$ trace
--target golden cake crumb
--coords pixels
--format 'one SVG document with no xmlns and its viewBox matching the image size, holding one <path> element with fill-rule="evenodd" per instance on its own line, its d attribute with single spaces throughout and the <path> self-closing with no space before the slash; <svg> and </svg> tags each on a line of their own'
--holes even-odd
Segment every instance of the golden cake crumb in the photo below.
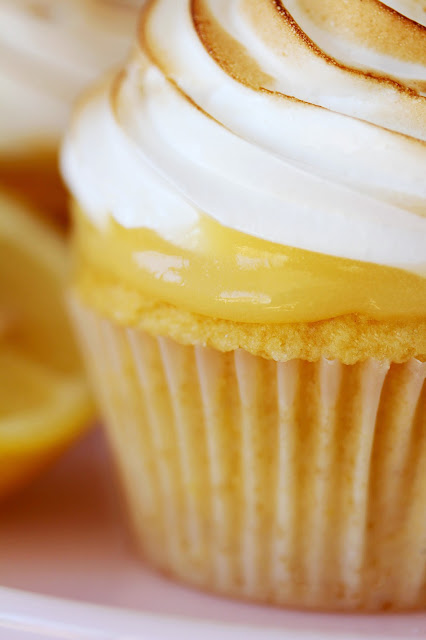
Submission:
<svg viewBox="0 0 426 640">
<path fill-rule="evenodd" d="M 242 348 L 250 353 L 278 361 L 286 361 L 296 358 L 314 362 L 323 357 L 340 360 L 343 364 L 353 364 L 370 358 L 387 359 L 397 363 L 405 362 L 414 357 L 426 362 L 426 320 L 398 321 L 378 321 L 364 316 L 353 314 L 310 323 L 272 324 L 243 323 L 206 317 L 142 295 L 91 270 L 85 270 L 76 277 L 76 287 L 83 303 L 87 304 L 104 316 L 123 326 L 138 327 L 154 335 L 168 336 L 182 344 L 210 346 L 223 352 L 231 351 Z"/>
</svg>

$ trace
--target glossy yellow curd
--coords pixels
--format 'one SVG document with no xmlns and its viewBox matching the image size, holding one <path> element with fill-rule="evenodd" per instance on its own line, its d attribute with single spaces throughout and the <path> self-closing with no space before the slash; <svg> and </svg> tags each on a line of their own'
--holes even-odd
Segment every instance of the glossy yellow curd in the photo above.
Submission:
<svg viewBox="0 0 426 640">
<path fill-rule="evenodd" d="M 107 278 L 118 279 L 121 284 L 136 292 L 199 314 L 238 322 L 267 323 L 311 322 L 356 313 L 378 320 L 406 320 L 426 318 L 426 278 L 403 270 L 329 256 L 267 242 L 224 227 L 207 216 L 201 216 L 199 221 L 184 238 L 173 243 L 167 242 L 156 233 L 146 229 L 126 229 L 110 218 L 106 228 L 95 227 L 75 205 L 75 244 L 80 268 L 92 268 Z"/>
</svg>

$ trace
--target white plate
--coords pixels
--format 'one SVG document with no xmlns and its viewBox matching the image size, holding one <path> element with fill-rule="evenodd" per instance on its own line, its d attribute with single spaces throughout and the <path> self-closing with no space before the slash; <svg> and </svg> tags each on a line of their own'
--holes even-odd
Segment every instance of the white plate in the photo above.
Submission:
<svg viewBox="0 0 426 640">
<path fill-rule="evenodd" d="M 115 480 L 102 436 L 96 431 L 69 453 L 47 474 L 20 496 L 3 506 L 0 517 L 0 611 L 0 640 L 45 640 L 49 638 L 73 640 L 129 640 L 135 638 L 164 640 L 184 638 L 188 640 L 271 640 L 277 638 L 284 640 L 356 639 L 361 640 L 426 638 L 426 614 L 368 616 L 322 615 L 287 611 L 235 602 L 210 596 L 175 584 L 152 572 L 135 556 L 127 535 Z"/>
</svg>

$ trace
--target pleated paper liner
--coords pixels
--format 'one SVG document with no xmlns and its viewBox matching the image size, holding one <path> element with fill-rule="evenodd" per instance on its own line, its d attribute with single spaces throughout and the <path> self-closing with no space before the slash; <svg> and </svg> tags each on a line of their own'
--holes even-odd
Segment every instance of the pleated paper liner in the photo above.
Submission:
<svg viewBox="0 0 426 640">
<path fill-rule="evenodd" d="M 373 360 L 350 366 L 324 359 L 314 364 L 304 361 L 274 362 L 240 350 L 227 354 L 200 346 L 183 346 L 165 337 L 153 337 L 139 330 L 121 328 L 74 303 L 74 314 L 90 371 L 122 477 L 133 525 L 145 557 L 161 570 L 195 586 L 229 596 L 286 606 L 331 610 L 426 609 L 426 364 L 413 359 L 403 365 Z"/>
</svg>

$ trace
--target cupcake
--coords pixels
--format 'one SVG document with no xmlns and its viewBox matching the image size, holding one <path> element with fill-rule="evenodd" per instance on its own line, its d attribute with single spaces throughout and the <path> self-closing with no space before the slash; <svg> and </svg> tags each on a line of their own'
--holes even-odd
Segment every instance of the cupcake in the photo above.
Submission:
<svg viewBox="0 0 426 640">
<path fill-rule="evenodd" d="M 137 8 L 143 1 L 71 0 L 0 0 L 0 116 L 0 187 L 28 201 L 47 217 L 58 222 L 65 222 L 66 192 L 62 184 L 57 166 L 57 148 L 68 118 L 71 105 L 77 94 L 99 74 L 122 60 L 125 56 L 134 33 Z"/>
<path fill-rule="evenodd" d="M 253 601 L 322 610 L 422 609 L 426 604 L 426 188 L 425 30 L 421 8 L 399 2 L 401 13 L 383 3 L 249 0 L 231 2 L 156 0 L 145 9 L 134 54 L 118 75 L 101 82 L 79 103 L 63 147 L 62 169 L 73 196 L 75 261 L 72 309 L 125 490 L 135 536 L 146 559 L 163 572 L 205 590 Z"/>
</svg>

